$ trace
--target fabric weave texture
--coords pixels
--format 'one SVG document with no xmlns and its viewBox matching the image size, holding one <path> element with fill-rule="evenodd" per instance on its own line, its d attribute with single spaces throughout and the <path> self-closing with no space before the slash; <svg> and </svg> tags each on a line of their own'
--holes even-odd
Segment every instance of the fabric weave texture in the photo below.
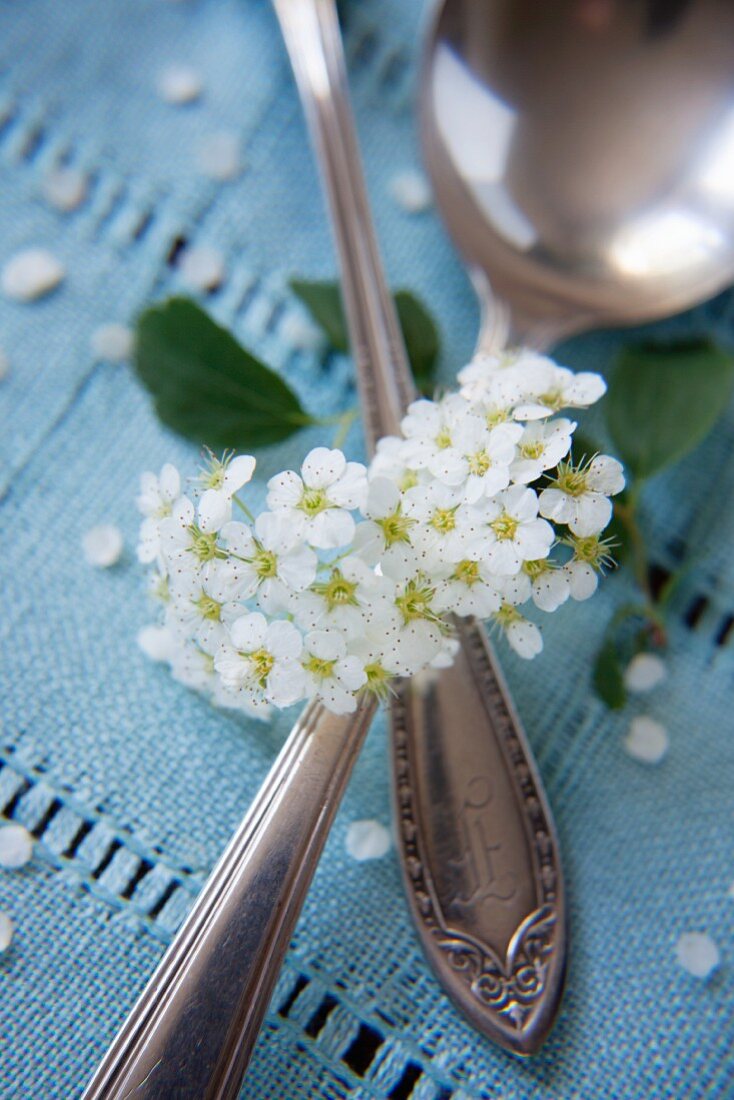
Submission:
<svg viewBox="0 0 734 1100">
<path fill-rule="evenodd" d="M 266 0 L 30 0 L 0 5 L 0 265 L 23 247 L 46 246 L 66 264 L 67 279 L 52 296 L 27 305 L 0 299 L 0 340 L 12 367 L 0 390 L 0 516 L 2 549 L 0 819 L 23 822 L 39 836 L 33 862 L 20 872 L 0 872 L 0 905 L 18 925 L 13 945 L 0 959 L 0 1100 L 77 1097 L 262 781 L 293 717 L 280 714 L 270 727 L 215 711 L 141 655 L 134 636 L 150 617 L 141 572 L 134 559 L 138 475 L 170 459 L 193 473 L 197 450 L 161 428 L 129 366 L 94 362 L 89 336 L 101 323 L 130 322 L 145 305 L 182 288 L 173 258 L 185 244 L 215 245 L 226 257 L 227 277 L 205 306 L 288 378 L 309 409 L 335 413 L 356 399 L 349 360 L 292 349 L 285 321 L 301 309 L 287 288 L 289 276 L 332 277 L 334 253 L 297 97 L 272 11 Z M 611 578 L 596 599 L 548 618 L 545 655 L 529 666 L 503 651 L 503 664 L 537 757 L 560 832 L 569 892 L 572 952 L 563 1012 L 541 1055 L 522 1064 L 479 1037 L 448 1003 L 426 966 L 408 917 L 395 854 L 359 865 L 344 850 L 347 825 L 361 818 L 390 819 L 385 720 L 375 722 L 330 837 L 276 990 L 244 1087 L 250 1100 L 345 1097 L 426 1100 L 571 1100 L 723 1097 L 732 1095 L 734 970 L 733 924 L 734 648 L 734 410 L 696 454 L 650 486 L 644 501 L 657 564 L 673 570 L 685 547 L 698 551 L 697 564 L 677 594 L 666 687 L 617 715 L 607 712 L 590 690 L 590 660 L 613 610 L 628 596 L 623 576 Z M 389 180 L 420 163 L 413 106 L 422 5 L 416 0 L 353 0 L 342 5 L 351 83 L 370 190 L 391 283 L 418 291 L 441 321 L 444 382 L 469 356 L 478 319 L 469 283 L 435 212 L 410 216 L 389 197 Z M 708 333 L 731 344 L 734 334 L 734 300 L 729 292 L 695 311 L 645 330 L 656 335 Z M 672 747 L 660 767 L 645 767 L 623 753 L 621 741 L 631 716 L 647 711 L 668 726 Z M 240 179 L 226 183 L 209 180 L 197 168 L 196 147 L 218 130 L 239 134 L 245 163 Z M 722 966 L 705 984 L 680 969 L 673 949 L 680 933 L 707 931 L 721 948 Z M 89 195 L 77 210 L 62 215 L 42 198 L 43 180 L 60 160 L 89 175 Z M 102 522 L 119 523 L 127 540 L 124 558 L 110 571 L 94 571 L 81 557 L 84 531 Z M 199 103 L 173 108 L 155 94 L 157 73 L 173 62 L 199 70 L 206 88 Z M 604 369 L 628 335 L 606 332 L 578 338 L 558 353 L 568 366 Z M 259 481 L 297 462 L 323 436 L 312 430 L 260 455 Z M 346 444 L 352 458 L 363 452 L 357 428 Z"/>
</svg>

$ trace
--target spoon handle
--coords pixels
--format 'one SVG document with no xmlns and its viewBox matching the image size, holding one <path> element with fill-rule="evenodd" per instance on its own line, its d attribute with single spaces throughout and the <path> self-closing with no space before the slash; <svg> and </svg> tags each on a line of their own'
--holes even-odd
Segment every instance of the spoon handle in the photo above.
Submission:
<svg viewBox="0 0 734 1100">
<path fill-rule="evenodd" d="M 506 1048 L 525 1055 L 538 1049 L 555 1018 L 562 989 L 566 954 L 565 901 L 557 838 L 532 754 L 483 629 L 477 623 L 456 622 L 460 649 L 452 669 L 400 685 L 392 711 L 392 752 L 399 849 L 411 911 L 429 961 L 446 991 L 479 1030 Z M 325 184 L 341 264 L 343 292 L 369 443 L 397 430 L 402 411 L 415 394 L 392 300 L 388 292 L 371 220 L 348 93 L 340 31 L 333 0 L 274 0 Z"/>
<path fill-rule="evenodd" d="M 393 301 L 387 285 L 374 232 L 348 93 L 341 35 L 334 0 L 273 0 L 293 69 L 327 195 L 342 276 L 341 285 L 360 394 L 365 432 L 371 450 L 382 436 L 397 433 L 405 408 L 416 394 Z"/>
<path fill-rule="evenodd" d="M 277 975 L 339 802 L 375 710 L 375 702 L 367 698 L 353 715 L 338 718 L 318 703 L 310 704 L 299 719 L 251 806 L 184 923 L 110 1047 L 82 1096 L 86 1100 L 237 1100 L 242 1081 Z"/>
</svg>

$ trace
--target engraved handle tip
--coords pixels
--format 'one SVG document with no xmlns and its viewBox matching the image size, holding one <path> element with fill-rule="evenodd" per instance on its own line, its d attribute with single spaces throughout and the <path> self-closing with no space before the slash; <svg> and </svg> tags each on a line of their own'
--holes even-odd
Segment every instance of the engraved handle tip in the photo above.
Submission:
<svg viewBox="0 0 734 1100">
<path fill-rule="evenodd" d="M 557 1016 L 565 978 L 567 943 L 564 882 L 554 825 L 524 734 L 483 629 L 475 623 L 458 622 L 462 648 L 453 667 L 432 679 L 403 684 L 393 708 L 393 762 L 395 812 L 405 888 L 427 958 L 442 986 L 475 1027 L 504 1048 L 524 1057 L 535 1053 L 544 1042 Z"/>
</svg>

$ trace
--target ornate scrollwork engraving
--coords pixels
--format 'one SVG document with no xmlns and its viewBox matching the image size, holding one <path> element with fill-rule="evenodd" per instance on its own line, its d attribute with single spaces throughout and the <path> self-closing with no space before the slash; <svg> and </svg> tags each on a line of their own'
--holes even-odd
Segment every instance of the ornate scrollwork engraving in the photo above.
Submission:
<svg viewBox="0 0 734 1100">
<path fill-rule="evenodd" d="M 492 949 L 468 936 L 451 930 L 434 929 L 438 945 L 443 949 L 452 968 L 464 976 L 474 996 L 485 1005 L 510 1020 L 516 1029 L 522 1029 L 535 1003 L 545 990 L 548 959 L 553 950 L 553 938 L 557 915 L 552 906 L 544 906 L 531 914 L 523 921 L 513 937 L 506 959 L 500 959 Z"/>
</svg>

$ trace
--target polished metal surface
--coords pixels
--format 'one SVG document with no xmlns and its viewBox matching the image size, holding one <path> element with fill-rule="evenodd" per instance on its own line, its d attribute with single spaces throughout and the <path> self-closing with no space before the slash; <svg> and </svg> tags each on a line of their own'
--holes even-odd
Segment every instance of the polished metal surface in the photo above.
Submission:
<svg viewBox="0 0 734 1100">
<path fill-rule="evenodd" d="M 427 37 L 420 94 L 424 153 L 440 212 L 469 266 L 483 312 L 477 350 L 490 351 L 520 340 L 540 347 L 592 325 L 632 323 L 672 313 L 714 293 L 734 277 L 734 5 L 728 0 L 685 0 L 664 4 L 643 0 L 447 0 L 437 6 Z M 395 738 L 397 794 L 406 882 L 415 920 L 440 978 L 447 961 L 465 981 L 461 1004 L 478 1025 L 517 1053 L 532 1053 L 545 1038 L 561 1000 L 566 944 L 564 892 L 553 825 L 530 755 L 490 652 L 475 627 L 460 625 L 465 660 L 404 701 L 404 736 Z M 476 766 L 481 718 L 472 706 L 471 683 L 483 683 L 482 700 L 493 736 L 484 741 L 484 765 Z M 453 745 L 446 733 L 457 713 L 465 719 L 464 735 Z"/>
<path fill-rule="evenodd" d="M 338 718 L 316 703 L 309 705 L 296 725 L 239 828 L 204 887 L 193 908 L 85 1090 L 84 1100 L 237 1100 L 241 1084 L 278 972 L 343 791 L 375 710 L 375 703 L 366 699 L 355 715 Z"/>
<path fill-rule="evenodd" d="M 592 325 L 629 324 L 673 313 L 714 293 L 734 278 L 734 4 L 729 0 L 676 0 L 667 4 L 648 0 L 447 0 L 437 8 L 425 54 L 421 93 L 424 152 L 443 219 L 471 268 L 487 278 L 494 294 L 509 304 L 515 332 L 545 341 Z"/>
<path fill-rule="evenodd" d="M 431 965 L 447 992 L 478 1029 L 500 1044 L 520 1054 L 531 1054 L 542 1042 L 554 1018 L 561 993 L 566 956 L 565 903 L 559 853 L 552 821 L 527 742 L 483 629 L 475 623 L 456 623 L 460 649 L 452 669 L 400 685 L 391 710 L 394 799 L 404 877 L 414 919 Z M 333 0 L 274 0 L 325 182 L 342 271 L 342 285 L 369 443 L 397 430 L 404 406 L 414 397 L 413 384 L 373 230 L 349 101 L 341 40 Z"/>
</svg>

